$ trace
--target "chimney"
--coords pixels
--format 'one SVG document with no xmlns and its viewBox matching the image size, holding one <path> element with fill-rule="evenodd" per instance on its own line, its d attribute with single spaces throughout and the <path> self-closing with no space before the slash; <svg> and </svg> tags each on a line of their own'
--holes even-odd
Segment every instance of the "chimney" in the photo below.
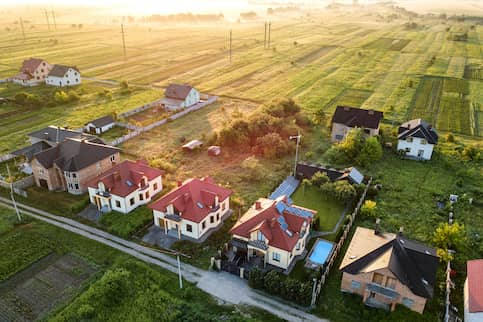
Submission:
<svg viewBox="0 0 483 322">
<path fill-rule="evenodd" d="M 345 106 L 344 109 L 345 111 L 349 111 L 351 109 L 349 107 Z"/>
<path fill-rule="evenodd" d="M 368 110 L 368 114 L 370 115 L 374 115 L 374 110 Z"/>
<path fill-rule="evenodd" d="M 48 132 L 44 132 L 43 134 L 45 139 L 49 139 L 49 133 Z"/>
<path fill-rule="evenodd" d="M 116 171 L 112 174 L 114 175 L 114 179 L 115 181 L 119 181 L 121 180 L 121 176 L 119 172 L 117 171 Z"/>
<path fill-rule="evenodd" d="M 375 224 L 374 234 L 377 235 L 379 235 L 381 233 L 380 230 L 380 218 L 377 218 Z"/>
<path fill-rule="evenodd" d="M 261 207 L 261 202 L 260 201 L 256 201 L 255 204 L 255 210 L 259 210 L 263 207 Z"/>
<path fill-rule="evenodd" d="M 404 229 L 402 225 L 399 229 L 399 233 L 397 234 L 401 237 L 402 235 L 403 237 Z"/>
<path fill-rule="evenodd" d="M 177 187 L 181 187 L 182 185 L 182 181 L 179 181 L 178 179 L 177 183 Z"/>
</svg>

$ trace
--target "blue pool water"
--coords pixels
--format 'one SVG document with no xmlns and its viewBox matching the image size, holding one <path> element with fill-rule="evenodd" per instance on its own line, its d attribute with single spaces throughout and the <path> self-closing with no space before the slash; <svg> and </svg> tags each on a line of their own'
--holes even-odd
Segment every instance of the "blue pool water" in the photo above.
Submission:
<svg viewBox="0 0 483 322">
<path fill-rule="evenodd" d="M 311 253 L 309 257 L 309 260 L 315 264 L 324 265 L 331 253 L 334 246 L 333 242 L 326 241 L 322 239 L 318 239 L 314 245 L 312 249 Z"/>
</svg>

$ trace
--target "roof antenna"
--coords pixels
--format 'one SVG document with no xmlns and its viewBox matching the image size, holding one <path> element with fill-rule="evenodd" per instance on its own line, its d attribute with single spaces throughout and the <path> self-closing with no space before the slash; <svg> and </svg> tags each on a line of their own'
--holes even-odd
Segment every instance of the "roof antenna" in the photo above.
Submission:
<svg viewBox="0 0 483 322">
<path fill-rule="evenodd" d="M 380 218 L 378 218 L 376 219 L 375 228 L 375 232 L 374 230 L 375 235 L 379 235 L 380 233 Z"/>
<path fill-rule="evenodd" d="M 399 229 L 399 233 L 398 234 L 400 237 L 403 236 L 404 229 L 402 225 Z"/>
</svg>

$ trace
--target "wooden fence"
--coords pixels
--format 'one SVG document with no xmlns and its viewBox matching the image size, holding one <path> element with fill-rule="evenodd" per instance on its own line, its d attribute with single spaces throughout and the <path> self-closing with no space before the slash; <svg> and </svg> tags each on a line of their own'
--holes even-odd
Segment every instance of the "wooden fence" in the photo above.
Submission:
<svg viewBox="0 0 483 322">
<path fill-rule="evenodd" d="M 353 224 L 358 213 L 365 199 L 368 190 L 372 182 L 372 176 L 369 180 L 367 185 L 354 210 L 350 216 L 349 221 L 346 225 L 343 233 L 335 247 L 333 252 L 317 285 L 316 292 L 315 296 L 312 299 L 311 307 L 314 307 L 319 296 L 322 288 L 330 272 L 330 270 L 336 260 L 338 255 L 341 250 Z"/>
</svg>

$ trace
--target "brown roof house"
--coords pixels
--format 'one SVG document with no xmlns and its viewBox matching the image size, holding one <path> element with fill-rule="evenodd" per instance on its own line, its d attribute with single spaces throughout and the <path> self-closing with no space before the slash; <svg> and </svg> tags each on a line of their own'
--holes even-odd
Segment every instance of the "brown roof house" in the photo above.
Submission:
<svg viewBox="0 0 483 322">
<path fill-rule="evenodd" d="M 50 190 L 58 190 L 67 191 L 72 194 L 83 194 L 87 189 L 89 181 L 111 168 L 114 164 L 120 161 L 119 149 L 114 147 L 77 139 L 67 139 L 53 147 L 36 154 L 33 158 L 31 164 L 35 181 L 37 186 L 47 188 Z"/>
<path fill-rule="evenodd" d="M 292 269 L 297 260 L 302 258 L 306 253 L 305 248 L 310 231 L 310 225 L 316 213 L 316 211 L 293 205 L 286 196 L 282 195 L 276 199 L 259 198 L 255 203 L 236 223 L 230 231 L 232 237 L 231 244 L 235 252 L 239 252 L 246 253 L 247 259 L 262 268 L 270 267 L 288 272 Z"/>
<path fill-rule="evenodd" d="M 34 86 L 44 82 L 52 67 L 48 62 L 42 59 L 36 58 L 31 58 L 24 61 L 21 68 L 19 73 L 11 78 L 12 82 L 25 86 Z"/>
<path fill-rule="evenodd" d="M 371 110 L 367 110 L 353 107 L 343 106 L 337 106 L 337 107 L 332 119 L 332 133 L 331 135 L 332 141 L 342 141 L 350 130 L 356 128 L 362 128 L 367 135 L 373 136 L 379 134 L 379 126 L 380 122 L 383 117 L 383 112 Z"/>
<path fill-rule="evenodd" d="M 81 84 L 81 77 L 80 72 L 78 68 L 74 66 L 68 66 L 55 64 L 50 71 L 45 79 L 46 84 L 48 85 L 60 87 L 73 86 Z"/>
<path fill-rule="evenodd" d="M 197 104 L 200 100 L 200 92 L 193 87 L 189 85 L 170 84 L 165 91 L 165 98 L 160 102 L 169 110 L 173 110 L 185 108 Z"/>
<path fill-rule="evenodd" d="M 435 249 L 414 241 L 404 238 L 402 234 L 382 233 L 377 226 L 375 230 L 361 227 L 357 227 L 349 246 L 340 265 L 340 269 L 343 273 L 341 285 L 341 290 L 345 292 L 359 294 L 366 305 L 394 311 L 396 304 L 401 304 L 418 313 L 422 313 L 428 299 L 433 298 L 437 269 L 439 262 Z"/>
<path fill-rule="evenodd" d="M 478 259 L 476 260 L 471 260 L 467 262 L 467 278 L 464 285 L 464 322 L 479 322 L 483 321 L 483 259 Z"/>
</svg>

